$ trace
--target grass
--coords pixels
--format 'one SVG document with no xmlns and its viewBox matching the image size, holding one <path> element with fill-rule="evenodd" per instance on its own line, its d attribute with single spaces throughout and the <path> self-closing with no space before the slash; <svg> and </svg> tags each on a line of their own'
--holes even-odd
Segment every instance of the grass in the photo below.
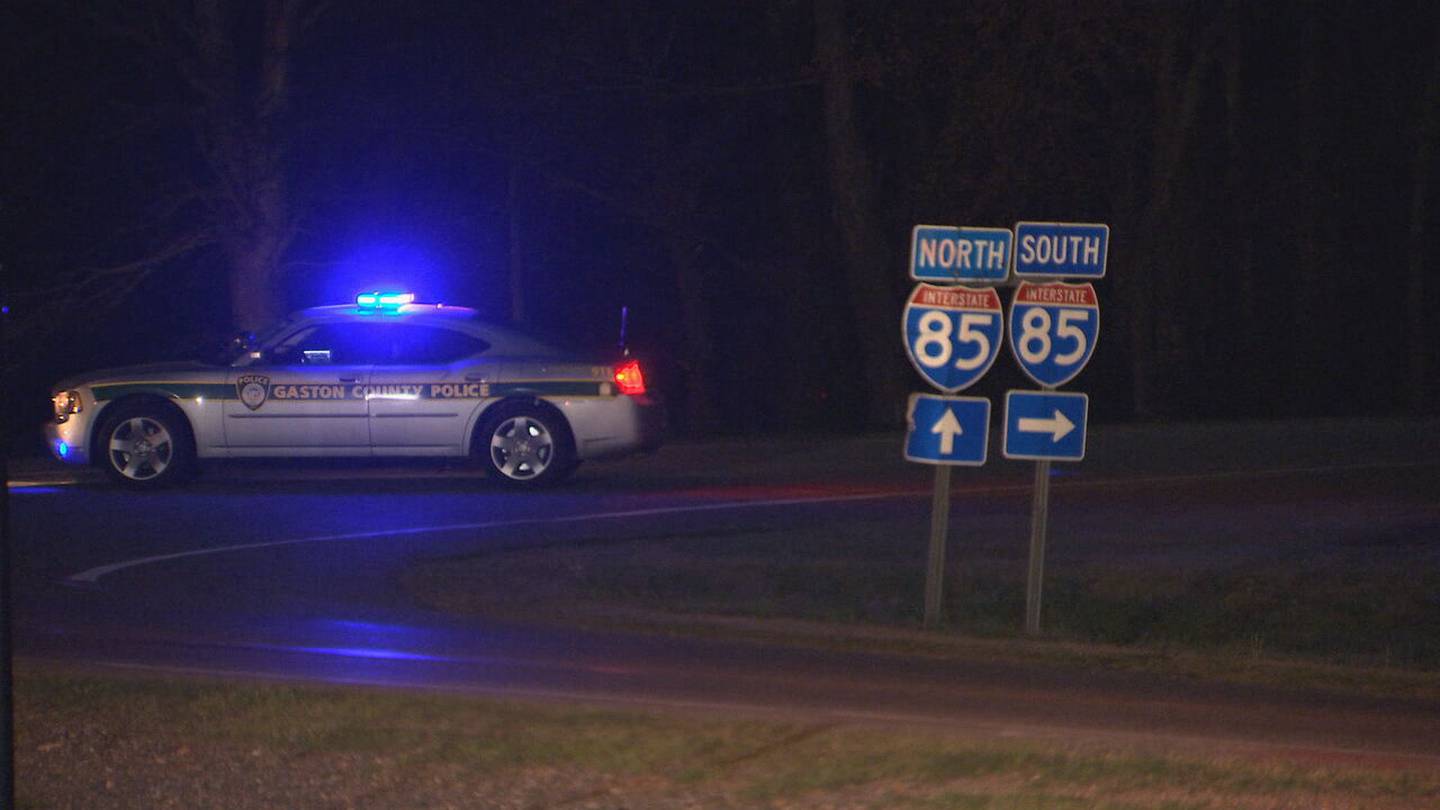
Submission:
<svg viewBox="0 0 1440 810">
<path fill-rule="evenodd" d="M 1323 795 L 1329 807 L 1412 807 L 1440 801 L 1440 778 L 1433 774 L 1325 768 L 1222 756 L 1195 757 L 1090 743 L 1046 744 L 937 732 L 759 718 L 721 718 L 334 688 L 175 681 L 141 677 L 99 678 L 46 669 L 23 671 L 16 684 L 20 807 L 268 807 L 282 796 L 285 807 L 387 806 L 866 807 L 967 808 L 1077 807 L 1092 808 L 1184 807 L 1191 808 L 1304 806 Z"/>
<path fill-rule="evenodd" d="M 1177 562 L 1163 555 L 1108 555 L 1102 559 L 1053 559 L 1047 572 L 1044 615 L 1047 640 L 1129 650 L 1131 654 L 1104 656 L 1113 665 L 1186 670 L 1188 674 L 1224 674 L 1246 680 L 1308 680 L 1331 687 L 1440 697 L 1440 569 L 1395 556 L 1337 547 L 1313 549 L 1301 560 L 1256 554 Z M 419 563 L 405 576 L 406 587 L 423 603 L 447 612 L 634 627 L 725 626 L 724 619 L 794 620 L 859 628 L 917 631 L 921 626 L 924 527 L 857 521 L 839 525 L 675 536 L 505 552 Z M 948 638 L 1015 640 L 1023 623 L 1025 561 L 980 544 L 952 551 L 943 608 Z M 918 653 L 937 646 L 935 640 L 892 631 L 885 645 Z M 1049 657 L 1096 656 L 1068 647 L 1043 653 Z M 812 632 L 834 645 L 835 633 Z"/>
</svg>

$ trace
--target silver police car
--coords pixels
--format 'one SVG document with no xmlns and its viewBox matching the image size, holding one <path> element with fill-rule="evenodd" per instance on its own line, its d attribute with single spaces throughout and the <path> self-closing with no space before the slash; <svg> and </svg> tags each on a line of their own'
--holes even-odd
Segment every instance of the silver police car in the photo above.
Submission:
<svg viewBox="0 0 1440 810">
<path fill-rule="evenodd" d="M 482 321 L 471 308 L 415 303 L 413 294 L 376 292 L 357 295 L 356 304 L 310 308 L 296 313 L 257 336 L 245 338 L 218 364 L 170 363 L 105 370 L 60 382 L 53 391 L 54 419 L 46 425 L 50 451 L 64 463 L 100 465 L 114 480 L 137 488 L 158 487 L 186 479 L 198 460 L 249 457 L 425 456 L 475 458 L 495 480 L 523 487 L 563 480 L 581 461 L 622 456 L 658 447 L 663 433 L 663 410 L 647 393 L 640 365 L 628 357 L 617 364 L 586 362 L 517 332 Z"/>
</svg>

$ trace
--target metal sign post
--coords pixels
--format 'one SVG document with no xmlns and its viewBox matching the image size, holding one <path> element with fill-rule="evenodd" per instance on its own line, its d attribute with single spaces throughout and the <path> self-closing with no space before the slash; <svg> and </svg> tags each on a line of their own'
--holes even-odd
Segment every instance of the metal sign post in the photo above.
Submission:
<svg viewBox="0 0 1440 810">
<path fill-rule="evenodd" d="M 1005 458 L 1035 460 L 1035 468 L 1026 592 L 1025 632 L 1032 636 L 1040 633 L 1050 494 L 1050 473 L 1052 460 L 1082 461 L 1088 427 L 1088 396 L 1054 391 L 1077 376 L 1092 356 L 1099 332 L 1099 303 L 1093 284 L 1065 284 L 1063 278 L 1097 279 L 1104 277 L 1108 252 L 1109 229 L 1107 225 L 1083 223 L 1020 222 L 1015 227 L 1014 273 L 1019 282 L 1011 302 L 1009 331 L 1011 349 L 1023 372 L 1043 390 L 1007 392 L 1003 450 Z"/>
<path fill-rule="evenodd" d="M 926 582 L 924 623 L 926 627 L 936 627 L 940 621 L 950 501 L 951 466 L 982 466 L 987 458 L 991 402 L 984 398 L 922 394 L 911 395 L 907 409 L 907 432 L 905 454 L 907 461 L 936 465 L 932 501 L 932 514 Z"/>
<path fill-rule="evenodd" d="M 1010 229 L 917 225 L 912 231 L 909 276 L 917 282 L 902 313 L 902 335 L 911 364 L 933 387 L 952 395 L 972 385 L 988 372 L 1006 335 L 1021 369 L 1043 390 L 1009 392 L 1006 397 L 1004 457 L 1036 461 L 1026 593 L 1026 633 L 1039 635 L 1048 523 L 1051 462 L 1083 460 L 1088 421 L 1088 396 L 1054 391 L 1077 376 L 1091 358 L 1099 332 L 1099 304 L 1092 283 L 1064 283 L 1063 278 L 1100 279 L 1106 274 L 1109 226 L 1089 223 L 1022 222 Z M 912 393 L 907 413 L 906 460 L 936 465 L 925 590 L 924 625 L 930 629 L 940 624 L 950 504 L 951 465 L 983 466 L 988 452 L 989 399 Z M 1007 283 L 1012 273 L 1019 282 L 1012 298 L 1008 329 L 994 285 Z"/>
<path fill-rule="evenodd" d="M 1050 460 L 1036 461 L 1035 468 L 1034 491 L 1031 520 L 1032 524 L 1030 541 L 1026 596 L 1026 611 L 1025 628 L 1028 635 L 1038 635 L 1040 631 L 1041 602 L 1043 585 L 1045 549 L 1048 525 Z"/>
<path fill-rule="evenodd" d="M 0 808 L 15 807 L 14 751 L 13 660 L 13 609 L 12 544 L 8 470 L 8 436 L 0 436 Z M 7 291 L 0 283 L 0 368 L 8 361 L 7 327 L 9 312 Z M 0 410 L 7 418 L 10 414 L 8 400 L 0 402 Z M 5 266 L 0 264 L 0 282 L 5 278 Z"/>
<path fill-rule="evenodd" d="M 947 465 L 936 465 L 932 498 L 932 516 L 925 590 L 924 627 L 935 628 L 940 619 L 950 504 L 951 467 Z"/>
<path fill-rule="evenodd" d="M 919 283 L 911 293 L 901 318 L 902 338 L 911 362 L 918 373 L 936 388 L 951 395 L 972 385 L 991 368 L 1005 339 L 1002 304 L 992 285 L 1007 280 L 1011 261 L 1012 233 L 1007 229 L 917 225 L 912 231 L 909 276 Z M 983 466 L 987 455 L 991 402 L 985 398 L 911 394 L 907 413 L 906 460 L 935 465 L 924 603 L 924 627 L 936 628 L 941 620 L 950 505 L 951 466 Z M 986 286 L 968 287 L 963 283 L 978 283 Z"/>
<path fill-rule="evenodd" d="M 1047 386 L 1043 391 L 1012 390 L 1007 393 L 1003 445 L 1003 454 L 1010 459 L 1036 460 L 1031 523 L 1030 553 L 1026 598 L 1026 632 L 1032 635 L 1040 633 L 1041 594 L 1043 586 L 1045 549 L 1047 539 L 1051 461 L 1077 461 L 1083 459 L 1088 425 L 1088 395 L 1081 393 L 1057 392 Z"/>
<path fill-rule="evenodd" d="M 0 491 L 0 807 L 14 807 L 15 786 L 14 779 L 14 743 L 12 609 L 13 605 L 11 552 L 10 511 L 8 484 L 8 450 L 0 447 Z"/>
</svg>

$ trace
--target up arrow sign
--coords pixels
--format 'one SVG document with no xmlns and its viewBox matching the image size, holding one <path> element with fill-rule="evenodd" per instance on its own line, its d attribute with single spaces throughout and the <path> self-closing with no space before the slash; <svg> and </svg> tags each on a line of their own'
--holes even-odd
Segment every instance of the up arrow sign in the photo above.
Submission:
<svg viewBox="0 0 1440 810">
<path fill-rule="evenodd" d="M 990 410 L 990 401 L 985 398 L 917 394 L 911 395 L 907 415 L 907 428 L 905 454 L 906 460 L 928 464 L 974 466 L 984 465 L 988 449 Z"/>
<path fill-rule="evenodd" d="M 1058 409 L 1054 409 L 1052 418 L 1018 418 L 1018 430 L 1022 432 L 1035 433 L 1050 433 L 1052 442 L 1058 442 L 1074 429 L 1075 424 Z M 940 429 L 938 424 L 936 430 Z"/>
<path fill-rule="evenodd" d="M 940 455 L 953 455 L 955 437 L 965 434 L 953 411 L 947 407 L 943 415 L 931 428 L 930 433 L 940 435 Z"/>
</svg>

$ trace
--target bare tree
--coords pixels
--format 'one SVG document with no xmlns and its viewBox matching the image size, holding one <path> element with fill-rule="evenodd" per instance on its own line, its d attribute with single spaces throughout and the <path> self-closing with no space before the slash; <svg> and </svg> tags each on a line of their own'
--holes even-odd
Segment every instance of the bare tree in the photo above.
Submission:
<svg viewBox="0 0 1440 810">
<path fill-rule="evenodd" d="M 1140 218 L 1138 259 L 1120 285 L 1131 326 L 1132 411 L 1139 417 L 1155 416 L 1163 407 L 1154 372 L 1173 365 L 1183 340 L 1182 325 L 1174 319 L 1157 319 L 1155 312 L 1178 312 L 1173 303 L 1178 284 L 1177 270 L 1169 265 L 1179 246 L 1159 241 L 1175 231 L 1176 203 L 1197 132 L 1197 121 L 1207 76 L 1212 67 L 1220 29 L 1213 18 L 1204 17 L 1197 31 L 1195 7 L 1177 4 L 1161 14 L 1163 28 L 1154 57 L 1154 114 L 1148 184 Z"/>
<path fill-rule="evenodd" d="M 285 164 L 286 116 L 291 90 L 291 53 L 296 35 L 315 17 L 303 0 L 264 0 L 258 34 L 253 34 L 235 5 L 218 0 L 195 0 L 189 29 L 193 34 L 181 73 L 200 100 L 195 125 L 198 150 L 208 166 L 210 227 L 227 260 L 232 314 L 236 327 L 254 329 L 276 318 L 283 304 L 278 284 L 284 255 L 295 233 L 294 212 L 289 199 Z M 246 58 L 252 48 L 256 57 Z"/>
<path fill-rule="evenodd" d="M 887 261 L 880 233 L 870 163 L 857 126 L 854 94 L 858 77 L 842 0 L 814 0 L 815 56 L 820 79 L 830 195 L 841 252 L 840 259 L 850 299 L 850 309 L 859 334 L 860 374 L 868 392 L 867 411 L 871 423 L 882 424 L 898 421 L 905 399 L 907 371 L 894 338 L 900 309 L 891 282 L 897 270 Z"/>
<path fill-rule="evenodd" d="M 188 150 L 170 141 L 151 146 L 152 182 L 136 190 L 134 237 L 126 241 L 133 257 L 110 263 L 75 263 L 46 289 L 48 299 L 67 306 L 123 302 L 148 276 L 201 249 L 219 248 L 235 327 L 254 329 L 274 319 L 283 305 L 279 284 L 284 254 L 295 232 L 295 209 L 290 199 L 285 166 L 292 51 L 298 34 L 317 21 L 322 7 L 311 0 L 268 0 L 255 4 L 208 0 L 174 3 L 157 0 L 151 3 L 93 9 L 88 19 L 100 35 L 127 45 L 148 83 L 135 98 L 111 98 L 113 128 L 136 142 L 136 150 L 146 150 L 143 133 L 189 132 Z"/>
</svg>

